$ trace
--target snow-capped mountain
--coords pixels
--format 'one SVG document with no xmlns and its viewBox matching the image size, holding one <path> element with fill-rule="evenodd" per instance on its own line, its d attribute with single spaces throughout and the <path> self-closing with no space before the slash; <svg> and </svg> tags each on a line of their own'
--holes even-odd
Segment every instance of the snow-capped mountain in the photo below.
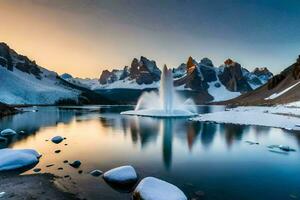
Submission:
<svg viewBox="0 0 300 200">
<path fill-rule="evenodd" d="M 98 79 L 82 78 L 77 78 L 79 77 L 74 78 L 72 75 L 65 73 L 60 76 L 60 77 L 65 80 L 71 83 L 80 87 L 86 88 L 88 89 L 92 89 L 96 86 L 100 84 L 99 83 Z"/>
<path fill-rule="evenodd" d="M 252 72 L 250 72 L 239 64 L 230 59 L 226 60 L 220 67 L 215 67 L 210 59 L 204 58 L 199 62 L 190 57 L 187 62 L 181 64 L 177 67 L 173 69 L 174 84 L 177 90 L 184 91 L 191 93 L 194 99 L 202 99 L 197 102 L 223 101 L 234 98 L 244 93 L 251 91 L 264 84 L 268 79 L 272 77 L 272 73 L 266 68 L 257 68 Z M 161 72 L 155 61 L 152 61 L 142 56 L 139 60 L 134 58 L 130 66 L 126 66 L 120 70 L 115 69 L 111 71 L 107 70 L 103 71 L 98 82 L 94 80 L 87 80 L 67 77 L 64 79 L 78 85 L 84 85 L 101 93 L 107 90 L 111 90 L 115 89 L 119 91 L 122 89 L 146 90 L 153 89 L 157 89 L 159 86 L 160 76 Z"/>
<path fill-rule="evenodd" d="M 0 89 L 1 93 L 0 98 L 0 102 L 8 104 L 41 104 L 45 105 L 58 103 L 69 102 L 77 103 L 83 101 L 88 102 L 90 101 L 89 97 L 92 96 L 90 90 L 76 86 L 62 79 L 55 73 L 39 66 L 27 57 L 17 53 L 6 44 L 4 43 L 0 43 Z"/>
<path fill-rule="evenodd" d="M 223 102 L 224 104 L 257 105 L 267 105 L 282 104 L 286 104 L 294 102 L 299 102 L 300 100 L 300 55 L 294 64 L 288 67 L 279 74 L 276 75 L 269 79 L 267 83 L 260 87 L 254 90 L 240 96 L 227 102 Z M 263 69 L 259 72 L 255 72 L 260 74 L 261 71 L 266 71 Z M 261 75 L 263 78 L 265 77 Z"/>
</svg>

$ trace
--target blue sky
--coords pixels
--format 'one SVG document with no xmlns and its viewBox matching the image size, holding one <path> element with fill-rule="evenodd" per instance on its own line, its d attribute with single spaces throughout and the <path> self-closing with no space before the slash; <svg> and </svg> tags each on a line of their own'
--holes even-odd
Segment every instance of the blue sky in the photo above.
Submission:
<svg viewBox="0 0 300 200">
<path fill-rule="evenodd" d="M 82 77 L 89 76 L 94 77 L 104 69 L 120 68 L 129 64 L 133 57 L 138 57 L 142 55 L 155 60 L 160 66 L 165 63 L 170 66 L 176 66 L 185 61 L 190 54 L 197 60 L 206 57 L 212 59 L 215 65 L 219 66 L 226 58 L 231 58 L 237 61 L 247 68 L 252 69 L 256 67 L 269 67 L 275 74 L 294 62 L 300 52 L 300 1 L 292 0 L 158 0 L 64 0 L 2 0 L 0 5 L 7 5 L 13 12 L 2 13 L 2 17 L 12 18 L 12 13 L 22 9 L 17 15 L 21 15 L 9 23 L 25 23 L 32 27 L 36 30 L 28 30 L 32 39 L 26 41 L 14 39 L 20 37 L 15 32 L 14 37 L 8 35 L 9 31 L 13 32 L 15 28 L 7 24 L 6 32 L 0 33 L 14 46 L 22 52 L 28 54 L 43 65 L 59 72 L 67 72 Z M 41 43 L 46 45 L 43 52 L 37 51 L 32 47 L 40 48 Z M 53 54 L 53 48 L 59 53 L 64 51 L 64 57 Z M 50 56 L 45 57 L 42 53 Z M 30 50 L 28 44 L 30 40 Z"/>
</svg>

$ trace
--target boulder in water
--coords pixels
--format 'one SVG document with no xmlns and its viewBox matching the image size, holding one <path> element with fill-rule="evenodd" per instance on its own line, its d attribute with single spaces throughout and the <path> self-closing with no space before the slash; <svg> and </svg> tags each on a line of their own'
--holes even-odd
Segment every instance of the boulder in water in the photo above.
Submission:
<svg viewBox="0 0 300 200">
<path fill-rule="evenodd" d="M 39 162 L 39 158 L 41 155 L 36 151 L 32 149 L 22 149 L 18 150 L 7 148 L 0 150 L 0 171 L 14 170 L 23 168 L 31 166 L 36 164 Z"/>
<path fill-rule="evenodd" d="M 14 130 L 7 128 L 9 129 L 2 130 L 0 134 L 2 134 L 0 135 L 6 137 L 7 136 L 11 136 L 16 135 L 16 132 Z"/>
<path fill-rule="evenodd" d="M 284 151 L 294 151 L 296 150 L 286 145 L 279 145 L 278 148 Z"/>
<path fill-rule="evenodd" d="M 63 137 L 59 136 L 56 136 L 52 138 L 51 141 L 56 144 L 57 144 L 63 141 Z"/>
<path fill-rule="evenodd" d="M 75 161 L 71 163 L 68 164 L 74 168 L 79 168 L 81 164 L 82 163 L 78 160 Z"/>
<path fill-rule="evenodd" d="M 133 167 L 128 165 L 129 166 L 123 166 L 112 169 L 104 173 L 103 178 L 108 182 L 114 184 L 126 185 L 127 184 L 132 184 L 136 182 L 138 178 L 137 174 L 134 168 Z"/>
<path fill-rule="evenodd" d="M 133 199 L 136 200 L 141 200 L 139 199 L 148 200 L 166 200 L 164 199 L 173 200 L 187 200 L 187 198 L 183 192 L 177 187 L 165 181 L 152 177 L 146 177 L 140 182 L 136 188 L 133 193 Z"/>
<path fill-rule="evenodd" d="M 91 175 L 97 177 L 103 174 L 104 173 L 100 170 L 94 170 L 90 172 Z"/>
</svg>

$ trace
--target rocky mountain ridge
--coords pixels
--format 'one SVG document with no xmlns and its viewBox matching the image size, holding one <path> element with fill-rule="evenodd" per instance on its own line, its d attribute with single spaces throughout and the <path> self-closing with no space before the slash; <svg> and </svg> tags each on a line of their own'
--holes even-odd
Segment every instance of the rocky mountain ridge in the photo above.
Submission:
<svg viewBox="0 0 300 200">
<path fill-rule="evenodd" d="M 254 90 L 228 101 L 220 102 L 220 104 L 248 105 L 264 105 L 285 104 L 300 101 L 300 55 L 295 62 L 291 65 L 278 74 L 269 79 L 266 84 Z"/>
<path fill-rule="evenodd" d="M 210 59 L 204 58 L 199 62 L 198 62 L 190 56 L 185 64 L 183 63 L 173 69 L 174 84 L 177 90 L 184 90 L 198 92 L 204 95 L 208 101 L 225 100 L 236 97 L 259 87 L 268 81 L 273 75 L 267 68 L 256 68 L 251 72 L 244 68 L 238 63 L 229 58 L 221 66 L 216 67 Z M 155 61 L 152 61 L 142 56 L 140 59 L 134 58 L 130 66 L 126 66 L 121 70 L 104 70 L 100 76 L 99 81 L 99 85 L 96 84 L 92 87 L 97 90 L 114 89 L 141 89 L 158 88 L 159 86 L 160 76 L 161 72 Z M 217 93 L 219 93 L 219 97 L 216 97 Z"/>
<path fill-rule="evenodd" d="M 37 65 L 35 61 L 31 60 L 27 57 L 19 54 L 8 46 L 6 43 L 0 43 L 0 89 L 1 93 L 0 98 L 0 102 L 8 104 L 22 105 L 35 104 L 35 105 L 40 104 L 46 105 L 53 104 L 66 104 L 89 103 L 112 102 L 90 90 L 68 82 L 63 79 L 54 72 Z"/>
</svg>

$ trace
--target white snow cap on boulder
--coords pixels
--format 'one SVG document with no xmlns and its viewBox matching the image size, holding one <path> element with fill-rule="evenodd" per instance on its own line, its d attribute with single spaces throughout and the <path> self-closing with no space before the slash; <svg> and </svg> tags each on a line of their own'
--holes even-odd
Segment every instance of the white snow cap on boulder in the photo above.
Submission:
<svg viewBox="0 0 300 200">
<path fill-rule="evenodd" d="M 121 184 L 131 183 L 136 182 L 138 178 L 135 169 L 131 166 L 127 165 L 129 166 L 123 166 L 112 169 L 104 173 L 103 178 L 107 181 L 112 183 Z"/>
<path fill-rule="evenodd" d="M 39 158 L 41 155 L 36 151 L 32 149 L 22 149 L 18 150 L 7 148 L 0 150 L 0 171 L 13 170 L 19 169 L 25 167 L 29 167 L 27 166 L 33 165 L 39 162 Z"/>
<path fill-rule="evenodd" d="M 2 130 L 0 134 L 2 135 L 0 136 L 9 136 L 16 135 L 16 132 L 14 130 L 7 128 L 9 129 Z"/>
<path fill-rule="evenodd" d="M 136 188 L 133 193 L 133 199 L 136 200 L 142 199 L 145 200 L 187 200 L 187 198 L 183 192 L 177 187 L 165 181 L 152 177 L 146 177 L 140 182 Z"/>
</svg>

